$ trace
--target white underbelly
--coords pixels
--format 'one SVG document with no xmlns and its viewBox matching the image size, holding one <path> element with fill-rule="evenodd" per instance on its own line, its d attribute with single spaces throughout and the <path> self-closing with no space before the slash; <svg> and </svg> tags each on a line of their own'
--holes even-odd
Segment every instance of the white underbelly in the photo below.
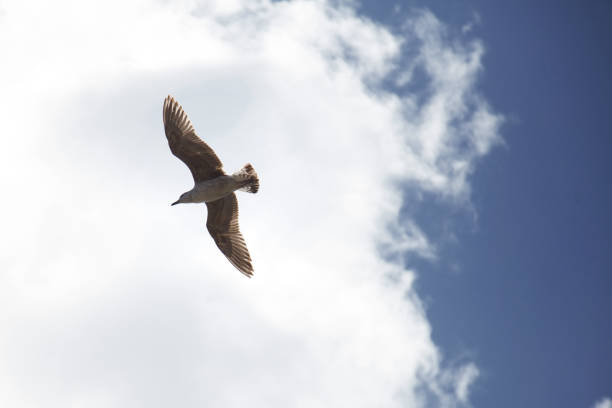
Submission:
<svg viewBox="0 0 612 408">
<path fill-rule="evenodd" d="M 198 183 L 194 187 L 192 195 L 195 202 L 209 202 L 217 200 L 233 192 L 239 187 L 235 180 L 231 176 L 225 175 L 226 176 L 221 176 L 214 179 Z"/>
</svg>

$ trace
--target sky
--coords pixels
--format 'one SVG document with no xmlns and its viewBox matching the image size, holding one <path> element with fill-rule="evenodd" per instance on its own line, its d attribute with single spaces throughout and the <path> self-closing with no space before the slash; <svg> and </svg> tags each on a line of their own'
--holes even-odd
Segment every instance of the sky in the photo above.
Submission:
<svg viewBox="0 0 612 408">
<path fill-rule="evenodd" d="M 612 383 L 612 355 L 609 345 L 612 337 L 610 255 L 612 193 L 609 180 L 612 125 L 609 107 L 612 83 L 609 79 L 612 51 L 606 39 L 611 37 L 612 8 L 608 2 L 508 2 L 464 1 L 452 2 L 419 2 L 457 30 L 474 21 L 470 31 L 484 42 L 485 52 L 479 89 L 506 120 L 501 132 L 506 144 L 482 159 L 471 181 L 471 200 L 477 218 L 448 209 L 445 217 L 439 221 L 439 208 L 405 208 L 406 213 L 417 213 L 426 234 L 441 237 L 450 229 L 455 236 L 439 246 L 439 263 L 421 263 L 417 290 L 430 301 L 427 312 L 433 328 L 433 339 L 447 352 L 473 355 L 482 373 L 472 392 L 473 406 L 591 406 L 593 400 L 610 394 Z M 367 11 L 386 22 L 396 18 L 378 4 Z"/>
<path fill-rule="evenodd" d="M 169 407 L 260 407 L 482 407 L 551 406 L 610 408 L 612 393 L 610 240 L 610 192 L 608 155 L 612 125 L 609 113 L 611 7 L 603 1 L 579 2 L 393 1 L 89 1 L 25 2 L 0 0 L 0 84 L 4 147 L 0 152 L 0 182 L 4 188 L 0 225 L 0 405 L 15 407 Z M 229 173 L 250 161 L 261 176 L 259 194 L 239 194 L 241 228 L 253 258 L 255 277 L 246 279 L 220 254 L 206 231 L 204 205 L 169 205 L 193 185 L 188 169 L 169 153 L 161 118 L 163 99 L 170 93 L 183 105 L 200 136 L 215 149 Z"/>
</svg>

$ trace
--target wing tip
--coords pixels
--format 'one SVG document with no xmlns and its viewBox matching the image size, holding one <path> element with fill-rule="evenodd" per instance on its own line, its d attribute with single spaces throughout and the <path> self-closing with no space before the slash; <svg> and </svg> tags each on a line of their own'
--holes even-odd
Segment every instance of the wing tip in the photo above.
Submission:
<svg viewBox="0 0 612 408">
<path fill-rule="evenodd" d="M 163 122 L 165 126 L 171 119 L 171 115 L 172 107 L 176 101 L 175 100 L 169 93 L 168 96 L 164 99 L 163 108 Z"/>
<path fill-rule="evenodd" d="M 170 103 L 175 102 L 175 99 L 171 96 L 173 95 L 168 94 L 166 98 L 164 100 L 163 107 L 164 112 Z"/>
<path fill-rule="evenodd" d="M 178 102 L 172 95 L 168 94 L 168 96 L 164 99 L 163 110 L 163 119 L 164 127 L 172 123 L 176 126 L 183 132 L 194 132 L 193 125 L 182 107 Z"/>
<path fill-rule="evenodd" d="M 233 266 L 240 272 L 248 278 L 252 278 L 254 273 L 254 270 L 249 258 L 248 263 L 243 261 L 239 265 L 237 261 L 228 257 L 228 258 L 228 259 Z"/>
</svg>

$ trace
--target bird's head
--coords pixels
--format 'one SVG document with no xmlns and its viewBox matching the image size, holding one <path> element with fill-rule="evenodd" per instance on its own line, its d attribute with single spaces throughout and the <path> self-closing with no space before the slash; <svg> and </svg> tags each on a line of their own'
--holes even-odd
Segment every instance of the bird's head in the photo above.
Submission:
<svg viewBox="0 0 612 408">
<path fill-rule="evenodd" d="M 171 204 L 171 206 L 173 206 L 180 203 L 189 203 L 193 202 L 191 192 L 186 192 L 182 194 L 177 201 Z"/>
</svg>

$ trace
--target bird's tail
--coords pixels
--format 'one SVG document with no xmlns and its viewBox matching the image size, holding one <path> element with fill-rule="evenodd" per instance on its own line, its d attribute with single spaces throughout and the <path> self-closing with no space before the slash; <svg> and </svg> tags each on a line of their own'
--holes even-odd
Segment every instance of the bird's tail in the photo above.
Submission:
<svg viewBox="0 0 612 408">
<path fill-rule="evenodd" d="M 238 190 L 245 191 L 251 193 L 256 193 L 259 189 L 259 179 L 257 174 L 255 170 L 251 164 L 247 163 L 241 170 L 233 174 L 234 179 L 239 182 L 243 186 Z"/>
</svg>

